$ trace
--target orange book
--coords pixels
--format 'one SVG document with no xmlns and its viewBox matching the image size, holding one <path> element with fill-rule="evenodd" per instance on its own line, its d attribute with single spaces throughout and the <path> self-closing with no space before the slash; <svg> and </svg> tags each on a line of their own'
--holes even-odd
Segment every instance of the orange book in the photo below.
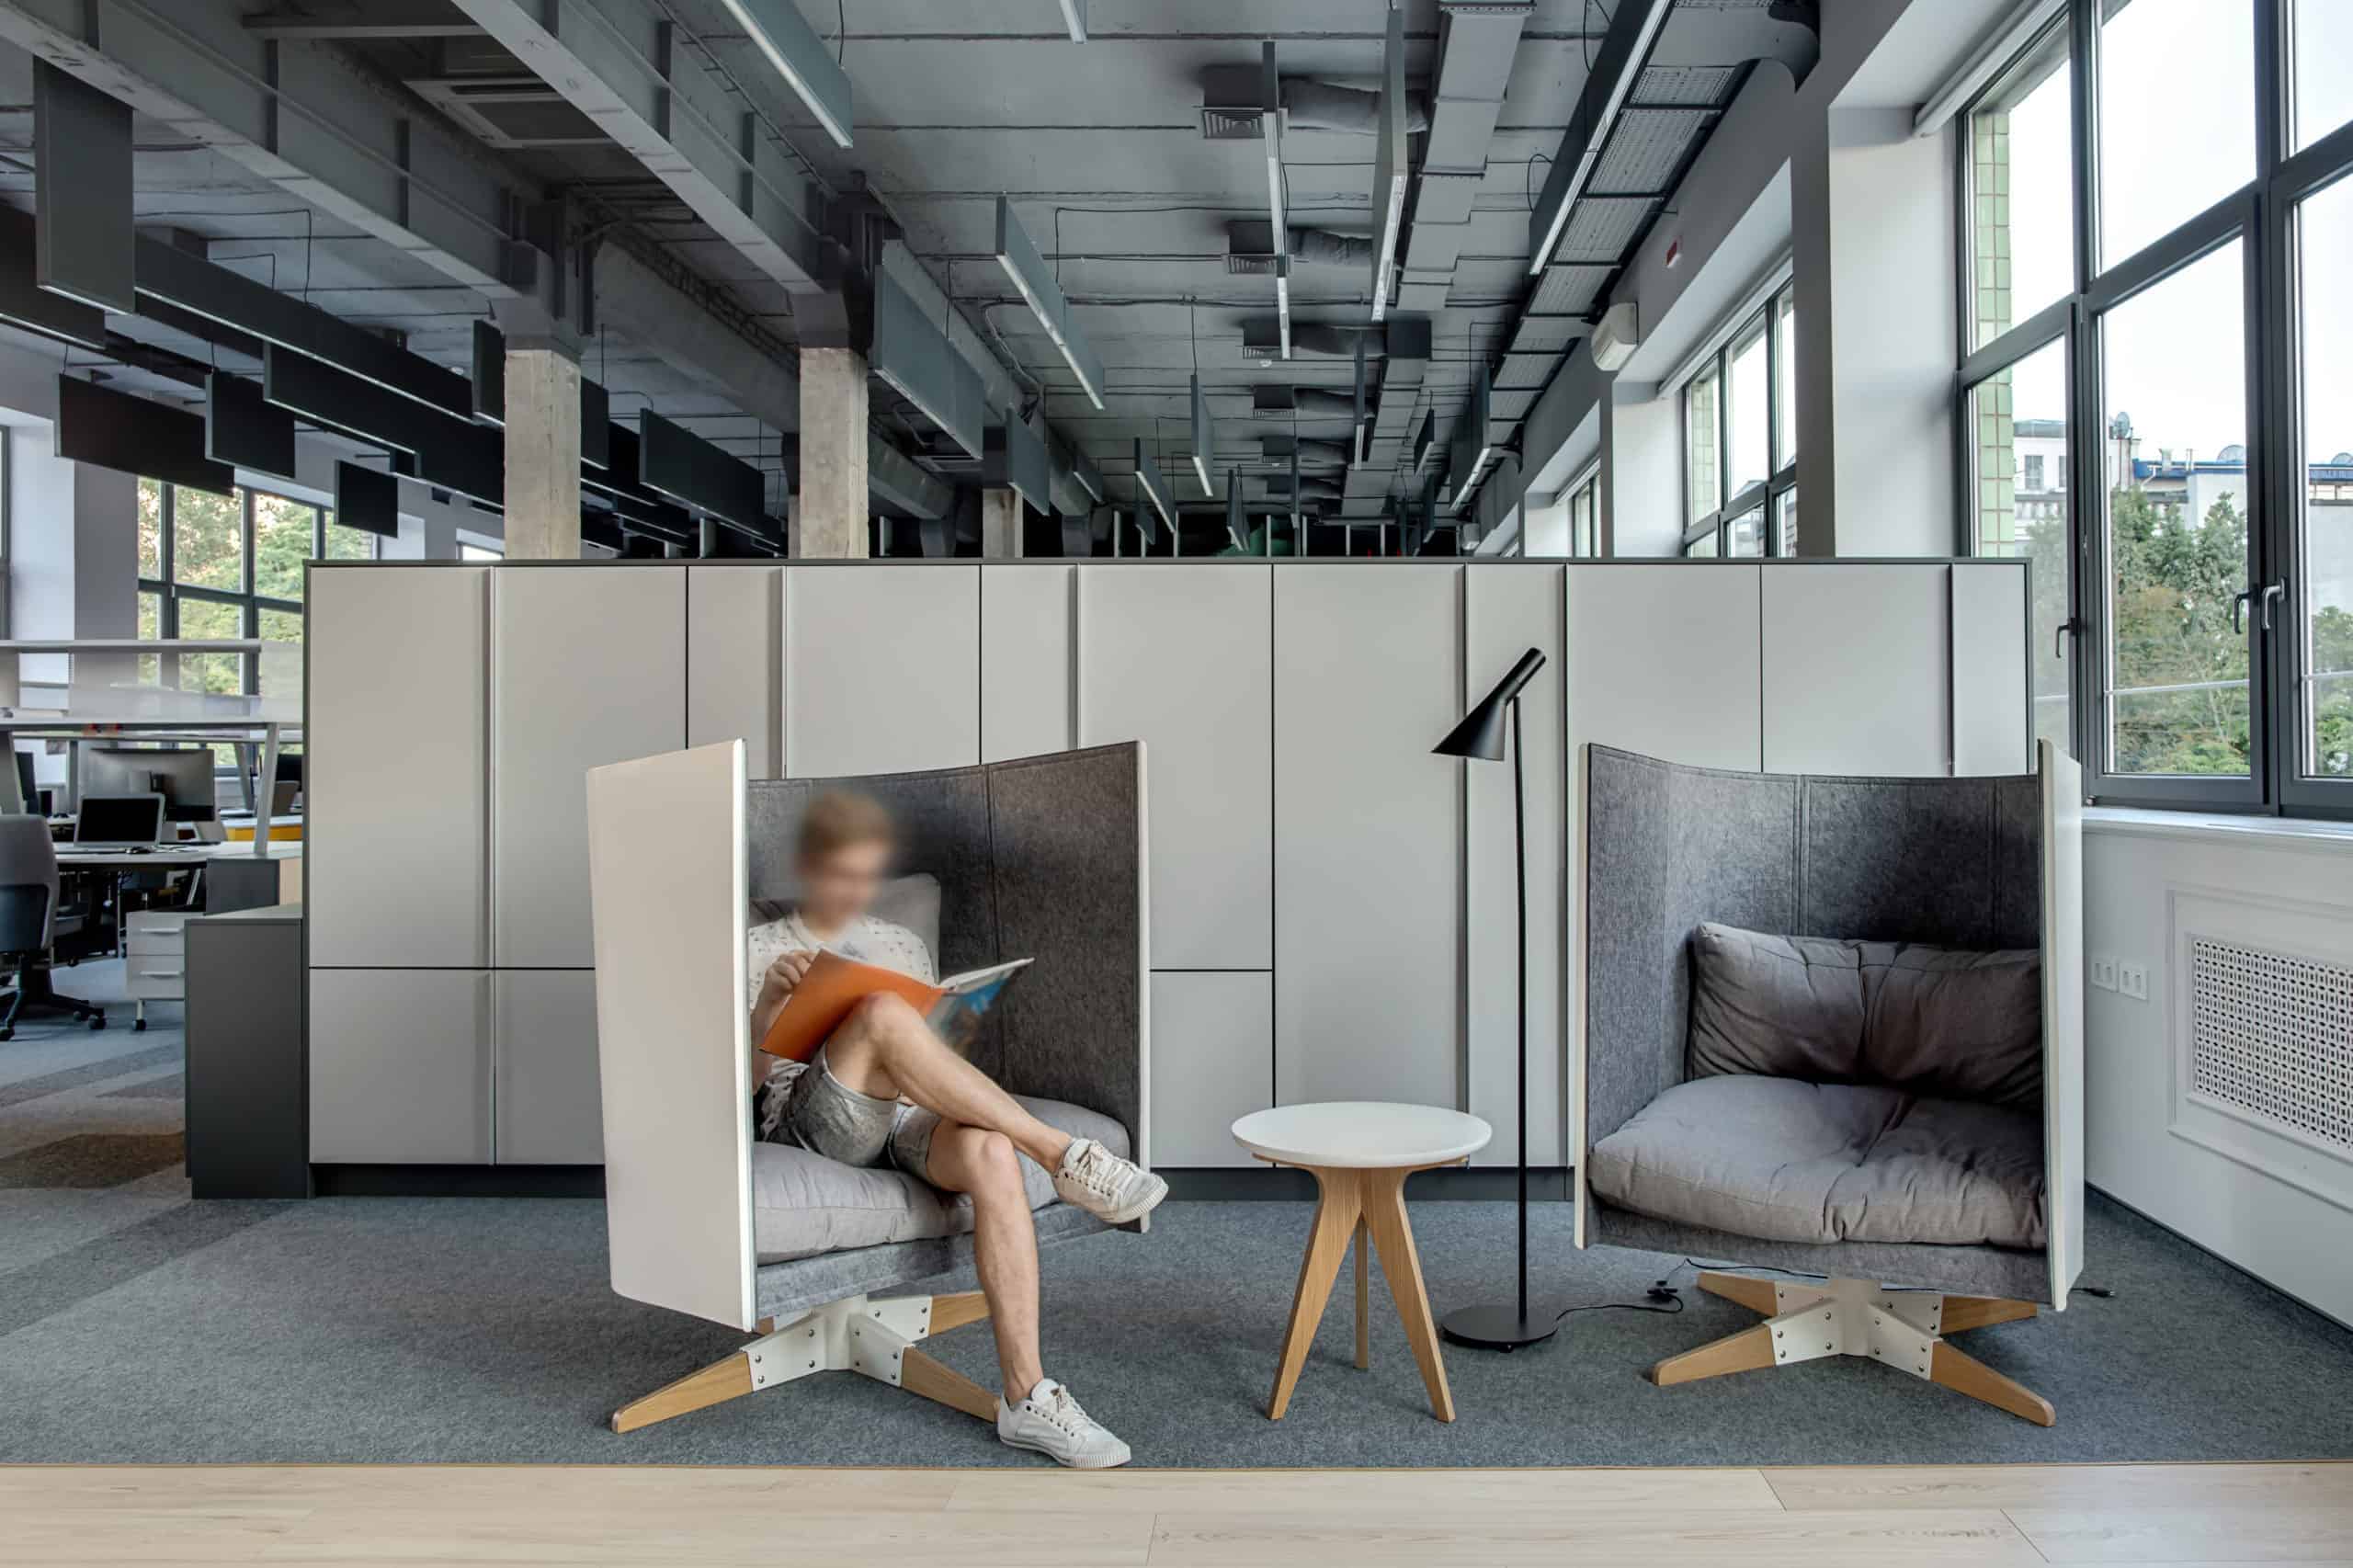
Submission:
<svg viewBox="0 0 2353 1568">
<path fill-rule="evenodd" d="M 958 1051 L 965 1052 L 988 1012 L 1019 971 L 1033 960 L 1026 958 L 951 977 L 935 984 L 893 970 L 856 960 L 822 949 L 773 1021 L 759 1049 L 793 1062 L 805 1062 L 841 1024 L 858 1004 L 877 992 L 897 994 L 925 1014 L 940 1039 Z"/>
</svg>

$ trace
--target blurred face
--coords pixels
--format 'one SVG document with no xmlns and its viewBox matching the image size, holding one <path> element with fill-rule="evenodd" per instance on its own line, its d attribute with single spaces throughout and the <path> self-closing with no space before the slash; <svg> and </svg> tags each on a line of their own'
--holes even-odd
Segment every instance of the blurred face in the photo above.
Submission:
<svg viewBox="0 0 2353 1568">
<path fill-rule="evenodd" d="M 800 868 L 802 889 L 801 911 L 806 921 L 823 932 L 831 933 L 864 913 L 870 904 L 886 875 L 892 846 L 880 840 L 846 846 L 826 855 L 804 859 Z"/>
</svg>

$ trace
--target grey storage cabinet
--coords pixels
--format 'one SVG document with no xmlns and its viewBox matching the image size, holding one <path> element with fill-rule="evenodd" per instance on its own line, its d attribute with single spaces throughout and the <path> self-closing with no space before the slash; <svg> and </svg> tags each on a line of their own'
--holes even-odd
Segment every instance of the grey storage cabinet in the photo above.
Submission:
<svg viewBox="0 0 2353 1568">
<path fill-rule="evenodd" d="M 603 1159 L 594 971 L 499 971 L 493 980 L 494 1155 L 500 1165 L 589 1165 Z"/>
<path fill-rule="evenodd" d="M 322 967 L 485 967 L 489 961 L 486 867 L 487 737 L 485 713 L 487 568 L 354 565 L 315 567 L 310 574 L 304 852 L 311 964 Z"/>
<path fill-rule="evenodd" d="M 618 564 L 498 567 L 492 582 L 492 715 L 493 968 L 593 968 L 586 850 L 585 774 L 590 767 L 680 749 L 687 740 L 686 569 Z"/>
<path fill-rule="evenodd" d="M 275 905 L 188 919 L 180 932 L 186 962 L 186 1146 L 192 1197 L 199 1199 L 298 1199 L 311 1196 L 303 1049 L 303 916 L 299 905 Z"/>
<path fill-rule="evenodd" d="M 492 975 L 485 971 L 313 969 L 310 976 L 310 1093 L 311 1159 L 321 1164 L 489 1164 L 494 1157 Z"/>
</svg>

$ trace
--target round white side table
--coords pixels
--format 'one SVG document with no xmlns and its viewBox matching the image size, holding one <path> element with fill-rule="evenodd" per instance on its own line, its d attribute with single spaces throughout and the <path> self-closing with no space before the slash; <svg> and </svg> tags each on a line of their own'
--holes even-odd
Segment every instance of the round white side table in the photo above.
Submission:
<svg viewBox="0 0 2353 1568">
<path fill-rule="evenodd" d="M 1404 1179 L 1417 1171 L 1461 1163 L 1491 1142 L 1492 1129 L 1482 1119 L 1450 1109 L 1390 1102 L 1322 1102 L 1273 1108 L 1243 1117 L 1231 1129 L 1237 1142 L 1265 1162 L 1311 1171 L 1319 1185 L 1319 1201 L 1304 1257 L 1267 1413 L 1270 1419 L 1282 1419 L 1344 1257 L 1354 1242 L 1356 1257 L 1358 1368 L 1369 1366 L 1369 1244 L 1378 1254 L 1438 1419 L 1451 1423 L 1455 1414 L 1404 1200 Z"/>
</svg>

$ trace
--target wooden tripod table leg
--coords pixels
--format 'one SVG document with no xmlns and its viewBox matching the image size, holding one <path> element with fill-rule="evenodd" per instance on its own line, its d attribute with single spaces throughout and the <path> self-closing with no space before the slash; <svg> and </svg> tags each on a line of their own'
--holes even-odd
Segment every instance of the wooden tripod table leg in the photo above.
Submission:
<svg viewBox="0 0 2353 1568">
<path fill-rule="evenodd" d="M 1370 1302 L 1369 1278 L 1369 1251 L 1370 1244 L 1368 1226 L 1360 1217 L 1356 1227 L 1353 1244 L 1356 1291 L 1356 1367 L 1360 1369 L 1370 1369 L 1369 1321 Z"/>
<path fill-rule="evenodd" d="M 1404 1184 L 1409 1170 L 1368 1171 L 1363 1202 L 1366 1222 L 1380 1255 L 1384 1278 L 1388 1281 L 1438 1420 L 1451 1423 L 1456 1416 L 1441 1356 L 1438 1331 L 1427 1299 L 1404 1199 Z"/>
<path fill-rule="evenodd" d="M 1282 1419 L 1363 1208 L 1359 1171 L 1312 1168 L 1319 1183 L 1319 1201 L 1303 1260 L 1267 1414 L 1270 1419 Z"/>
</svg>

